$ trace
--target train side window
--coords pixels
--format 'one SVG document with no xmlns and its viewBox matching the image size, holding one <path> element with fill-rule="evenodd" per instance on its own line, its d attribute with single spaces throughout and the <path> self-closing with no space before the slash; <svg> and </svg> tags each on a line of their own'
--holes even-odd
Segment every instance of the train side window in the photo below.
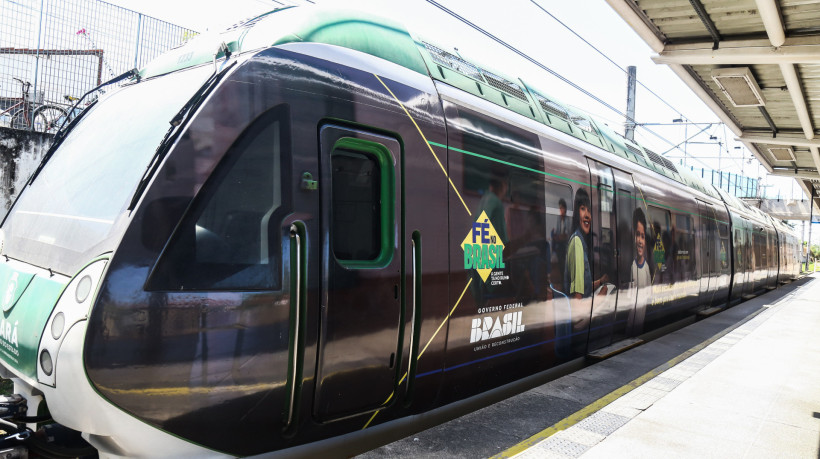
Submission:
<svg viewBox="0 0 820 459">
<path fill-rule="evenodd" d="M 375 142 L 349 137 L 345 137 L 336 142 L 331 153 L 332 187 L 331 217 L 332 231 L 332 251 L 337 260 L 350 267 L 383 266 L 390 262 L 393 252 L 393 230 L 394 174 L 391 153 L 385 146 Z"/>
<path fill-rule="evenodd" d="M 718 225 L 719 237 L 722 238 L 728 238 L 729 236 L 729 231 L 728 226 L 725 222 L 720 222 Z"/>
<path fill-rule="evenodd" d="M 192 208 L 183 219 L 152 273 L 147 285 L 148 290 L 271 290 L 280 288 L 281 281 L 279 223 L 283 214 L 282 179 L 282 162 L 287 157 L 282 151 L 287 130 L 280 111 L 274 110 L 262 116 L 240 135 L 195 199 Z"/>
</svg>

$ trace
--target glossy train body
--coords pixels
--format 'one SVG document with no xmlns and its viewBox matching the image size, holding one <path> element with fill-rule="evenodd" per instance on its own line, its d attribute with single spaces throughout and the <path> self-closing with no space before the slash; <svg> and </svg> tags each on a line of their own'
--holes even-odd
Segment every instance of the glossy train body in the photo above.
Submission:
<svg viewBox="0 0 820 459">
<path fill-rule="evenodd" d="M 202 39 L 173 51 L 142 71 L 142 79 L 105 96 L 74 122 L 5 218 L 0 277 L 5 322 L 0 329 L 0 361 L 33 412 L 42 398 L 55 421 L 80 432 L 102 455 L 240 456 L 262 454 L 351 453 L 496 399 L 506 390 L 546 380 L 564 364 L 610 344 L 672 324 L 710 307 L 726 307 L 798 276 L 799 243 L 789 228 L 734 198 L 692 178 L 661 157 L 622 138 L 584 114 L 571 111 L 521 81 L 496 75 L 392 24 L 338 11 L 284 9 L 223 33 L 215 43 Z"/>
</svg>

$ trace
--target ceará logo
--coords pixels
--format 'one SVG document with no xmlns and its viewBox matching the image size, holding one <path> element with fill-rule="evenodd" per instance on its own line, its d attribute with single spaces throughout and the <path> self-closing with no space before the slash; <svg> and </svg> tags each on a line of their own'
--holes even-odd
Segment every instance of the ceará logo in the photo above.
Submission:
<svg viewBox="0 0 820 459">
<path fill-rule="evenodd" d="M 9 280 L 3 299 L 2 307 L 5 312 L 11 309 L 17 289 L 19 277 L 19 273 L 14 272 Z"/>
</svg>

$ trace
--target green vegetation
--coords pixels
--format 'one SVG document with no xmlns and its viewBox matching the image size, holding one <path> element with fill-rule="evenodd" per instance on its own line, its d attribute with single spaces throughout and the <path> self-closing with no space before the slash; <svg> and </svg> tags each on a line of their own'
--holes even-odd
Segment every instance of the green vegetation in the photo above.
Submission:
<svg viewBox="0 0 820 459">
<path fill-rule="evenodd" d="M 820 269 L 820 246 L 816 244 L 810 246 L 810 253 L 808 261 L 808 268 L 806 262 L 801 263 L 801 268 L 803 272 L 815 272 L 815 264 L 817 264 L 817 269 Z M 805 250 L 807 244 L 804 240 L 803 246 Z"/>
<path fill-rule="evenodd" d="M 14 389 L 12 381 L 7 379 L 0 379 L 0 395 L 8 395 L 12 394 Z"/>
</svg>

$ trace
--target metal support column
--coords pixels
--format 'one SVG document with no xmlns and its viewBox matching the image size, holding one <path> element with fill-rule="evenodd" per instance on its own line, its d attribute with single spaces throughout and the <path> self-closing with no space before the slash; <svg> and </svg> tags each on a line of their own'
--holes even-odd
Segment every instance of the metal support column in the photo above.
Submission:
<svg viewBox="0 0 820 459">
<path fill-rule="evenodd" d="M 811 237 L 813 222 L 813 214 L 814 200 L 815 190 L 813 184 L 810 188 L 810 196 L 809 203 L 810 211 L 809 226 L 808 239 L 806 249 L 806 269 L 808 272 L 809 264 L 809 255 L 811 252 Z"/>
<path fill-rule="evenodd" d="M 635 104 L 636 82 L 636 66 L 627 66 L 627 73 L 628 78 L 627 85 L 627 103 L 626 118 L 624 136 L 627 139 L 634 142 L 634 132 L 636 124 L 635 121 Z"/>
</svg>

